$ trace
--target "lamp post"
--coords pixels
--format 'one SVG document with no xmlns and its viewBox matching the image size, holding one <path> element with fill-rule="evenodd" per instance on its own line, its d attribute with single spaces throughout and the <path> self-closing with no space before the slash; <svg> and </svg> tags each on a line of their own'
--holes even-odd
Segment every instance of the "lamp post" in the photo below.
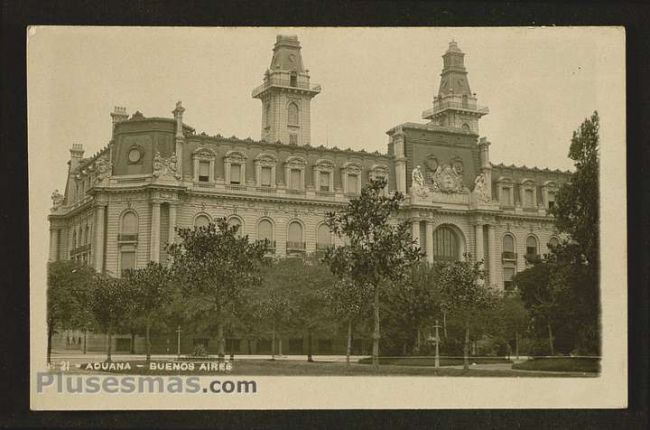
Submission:
<svg viewBox="0 0 650 430">
<path fill-rule="evenodd" d="M 181 351 L 181 336 L 180 338 L 181 332 L 181 326 L 179 325 L 178 324 L 176 332 L 177 334 L 177 358 L 180 359 Z"/>
<path fill-rule="evenodd" d="M 436 320 L 434 328 L 435 328 L 435 357 L 434 366 L 437 370 L 440 366 L 439 357 L 439 331 L 440 325 L 438 324 L 438 320 Z"/>
</svg>

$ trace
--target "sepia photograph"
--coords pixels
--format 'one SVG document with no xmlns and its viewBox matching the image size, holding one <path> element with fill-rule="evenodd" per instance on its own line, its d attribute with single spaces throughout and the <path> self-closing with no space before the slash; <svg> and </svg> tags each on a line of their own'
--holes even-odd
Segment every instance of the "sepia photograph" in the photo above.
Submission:
<svg viewBox="0 0 650 430">
<path fill-rule="evenodd" d="M 551 408 L 626 407 L 627 398 L 627 280 L 625 128 L 625 30 L 621 27 L 381 27 L 157 27 L 30 26 L 26 31 L 30 210 L 30 385 L 32 409 L 202 409 Z"/>
</svg>

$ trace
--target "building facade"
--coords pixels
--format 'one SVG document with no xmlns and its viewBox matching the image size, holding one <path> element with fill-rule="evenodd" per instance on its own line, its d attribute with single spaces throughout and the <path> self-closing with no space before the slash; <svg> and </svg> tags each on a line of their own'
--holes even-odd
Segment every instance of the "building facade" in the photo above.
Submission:
<svg viewBox="0 0 650 430">
<path fill-rule="evenodd" d="M 425 252 L 427 261 L 465 259 L 484 260 L 490 285 L 510 290 L 512 277 L 540 255 L 548 253 L 548 244 L 559 240 L 549 213 L 559 186 L 570 178 L 570 172 L 494 164 L 489 157 L 490 142 L 479 135 L 479 120 L 489 109 L 478 105 L 476 94 L 471 92 L 463 54 L 453 40 L 445 51 L 439 89 L 431 108 L 422 113 L 423 123 L 402 123 L 388 130 L 387 153 L 328 148 L 310 141 L 310 104 L 322 87 L 310 83 L 309 71 L 303 65 L 297 36 L 278 36 L 262 83 L 251 94 L 262 102 L 261 140 L 206 135 L 183 123 L 184 108 L 179 101 L 169 118 L 146 117 L 138 111 L 129 116 L 125 108 L 117 107 L 112 114 L 112 140 L 99 152 L 85 159 L 82 145 L 74 144 L 71 150 L 65 193 L 53 192 L 50 218 L 50 260 L 75 259 L 92 265 L 97 271 L 119 276 L 126 269 L 145 266 L 148 261 L 167 262 L 165 245 L 176 240 L 174 227 L 201 226 L 222 216 L 241 227 L 239 232 L 252 240 L 269 239 L 277 256 L 307 253 L 341 243 L 324 224 L 326 212 L 341 210 L 371 178 L 384 177 L 388 181 L 387 192 L 401 191 L 406 197 L 400 217 L 411 222 L 413 235 Z"/>
</svg>

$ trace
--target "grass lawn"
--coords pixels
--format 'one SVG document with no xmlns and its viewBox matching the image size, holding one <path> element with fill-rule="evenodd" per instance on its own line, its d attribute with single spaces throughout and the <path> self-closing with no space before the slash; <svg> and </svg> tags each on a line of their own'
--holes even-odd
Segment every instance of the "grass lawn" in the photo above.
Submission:
<svg viewBox="0 0 650 430">
<path fill-rule="evenodd" d="M 600 358 L 582 357 L 540 357 L 527 360 L 527 361 L 513 365 L 513 369 L 539 371 L 574 372 L 591 372 L 595 373 L 600 372 Z"/>
<path fill-rule="evenodd" d="M 428 366 L 432 367 L 435 365 L 435 361 L 434 357 L 380 357 L 379 359 L 380 365 L 415 366 Z M 484 364 L 512 364 L 512 361 L 501 357 L 469 357 L 469 363 Z M 463 357 L 440 357 L 440 366 L 454 366 L 463 365 Z M 358 361 L 361 364 L 372 364 L 372 358 L 364 358 Z"/>
<path fill-rule="evenodd" d="M 260 360 L 246 359 L 232 362 L 232 371 L 228 372 L 179 371 L 149 370 L 146 366 L 139 368 L 135 367 L 146 363 L 142 361 L 129 361 L 132 369 L 111 372 L 91 371 L 95 374 L 127 374 L 150 375 L 251 375 L 278 376 L 430 376 L 465 377 L 469 376 L 490 377 L 525 377 L 546 376 L 557 377 L 557 374 L 529 372 L 519 372 L 507 369 L 502 370 L 460 369 L 422 367 L 398 365 L 381 365 L 377 373 L 372 366 L 363 364 L 352 364 L 346 367 L 345 363 L 333 362 L 314 362 L 287 360 Z M 586 376 L 582 374 L 568 374 L 565 376 Z M 89 373 L 83 370 L 79 373 Z"/>
</svg>

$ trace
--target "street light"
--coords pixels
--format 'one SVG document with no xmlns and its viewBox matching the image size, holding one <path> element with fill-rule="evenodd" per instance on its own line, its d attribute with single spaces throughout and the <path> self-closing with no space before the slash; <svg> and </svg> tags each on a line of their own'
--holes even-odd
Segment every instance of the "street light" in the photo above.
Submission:
<svg viewBox="0 0 650 430">
<path fill-rule="evenodd" d="M 181 337 L 180 339 L 181 331 L 181 326 L 179 325 L 178 324 L 176 332 L 177 334 L 177 358 L 180 359 L 181 349 L 180 350 L 181 342 Z"/>
</svg>

